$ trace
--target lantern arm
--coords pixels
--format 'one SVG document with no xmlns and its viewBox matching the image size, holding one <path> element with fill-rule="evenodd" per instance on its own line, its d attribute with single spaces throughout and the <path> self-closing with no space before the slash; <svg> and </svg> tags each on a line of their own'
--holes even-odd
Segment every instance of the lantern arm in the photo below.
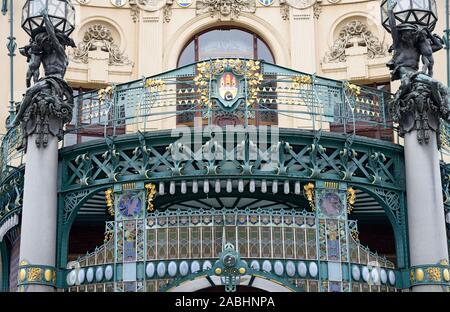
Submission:
<svg viewBox="0 0 450 312">
<path fill-rule="evenodd" d="M 47 34 L 50 41 L 52 45 L 52 47 L 56 49 L 58 53 L 66 55 L 65 54 L 65 50 L 64 46 L 60 43 L 56 35 L 55 29 L 52 23 L 49 18 L 48 13 L 46 9 L 45 9 L 41 11 L 41 12 L 44 22 Z"/>
<path fill-rule="evenodd" d="M 393 43 L 394 49 L 395 49 L 399 47 L 400 40 L 400 36 L 398 28 L 396 24 L 396 21 L 395 16 L 393 10 L 397 4 L 394 0 L 389 0 L 388 3 L 388 17 L 389 25 L 391 29 L 391 34 L 393 39 Z"/>
</svg>

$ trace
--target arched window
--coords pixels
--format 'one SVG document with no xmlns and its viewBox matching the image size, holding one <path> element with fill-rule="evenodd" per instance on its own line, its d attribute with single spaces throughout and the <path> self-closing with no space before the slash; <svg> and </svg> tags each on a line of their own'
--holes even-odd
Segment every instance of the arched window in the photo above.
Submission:
<svg viewBox="0 0 450 312">
<path fill-rule="evenodd" d="M 273 56 L 268 46 L 260 37 L 253 33 L 245 30 L 234 27 L 221 27 L 198 34 L 188 43 L 180 55 L 178 62 L 179 67 L 199 61 L 218 58 L 236 58 L 261 59 L 271 63 L 275 63 Z"/>
</svg>

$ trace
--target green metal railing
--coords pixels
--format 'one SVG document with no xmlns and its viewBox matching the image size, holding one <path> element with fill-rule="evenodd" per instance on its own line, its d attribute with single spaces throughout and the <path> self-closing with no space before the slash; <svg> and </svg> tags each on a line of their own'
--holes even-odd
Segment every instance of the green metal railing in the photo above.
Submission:
<svg viewBox="0 0 450 312">
<path fill-rule="evenodd" d="M 159 129 L 169 129 L 179 125 L 194 125 L 194 117 L 204 119 L 203 125 L 217 124 L 217 120 L 226 119 L 243 126 L 263 124 L 314 130 L 329 130 L 350 133 L 355 132 L 355 127 L 378 127 L 384 129 L 392 129 L 387 107 L 390 94 L 372 88 L 354 85 L 347 82 L 336 81 L 288 69 L 260 61 L 257 70 L 250 66 L 247 60 L 232 60 L 234 64 L 241 62 L 240 68 L 235 70 L 228 64 L 229 60 L 212 60 L 186 66 L 173 71 L 104 89 L 82 94 L 75 98 L 76 108 L 76 116 L 67 133 L 89 136 L 93 134 L 106 136 L 132 132 Z M 238 100 L 234 108 L 225 107 L 219 95 L 219 76 L 226 71 L 227 65 L 230 71 L 238 76 L 239 83 Z M 288 119 L 292 126 L 284 124 Z M 254 79 L 255 75 L 261 75 L 259 79 Z M 217 71 L 218 64 L 223 67 Z"/>
</svg>

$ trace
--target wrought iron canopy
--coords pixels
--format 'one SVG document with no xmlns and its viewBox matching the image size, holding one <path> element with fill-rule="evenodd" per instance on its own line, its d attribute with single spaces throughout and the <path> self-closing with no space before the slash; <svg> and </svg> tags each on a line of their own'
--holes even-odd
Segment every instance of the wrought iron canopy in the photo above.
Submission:
<svg viewBox="0 0 450 312">
<path fill-rule="evenodd" d="M 41 13 L 45 8 L 48 12 L 48 15 L 56 30 L 65 34 L 66 35 L 70 35 L 73 31 L 75 27 L 75 10 L 70 0 L 27 0 L 22 10 L 22 27 L 32 38 L 38 33 L 44 31 L 45 27 L 43 18 Z"/>
<path fill-rule="evenodd" d="M 438 16 L 437 15 L 437 9 L 435 0 L 394 0 L 397 4 L 393 10 L 396 20 L 401 24 L 412 24 L 428 28 L 432 32 L 436 25 Z M 388 4 L 390 0 L 383 0 L 381 6 L 381 15 L 384 28 L 389 32 L 391 32 L 388 15 Z"/>
</svg>

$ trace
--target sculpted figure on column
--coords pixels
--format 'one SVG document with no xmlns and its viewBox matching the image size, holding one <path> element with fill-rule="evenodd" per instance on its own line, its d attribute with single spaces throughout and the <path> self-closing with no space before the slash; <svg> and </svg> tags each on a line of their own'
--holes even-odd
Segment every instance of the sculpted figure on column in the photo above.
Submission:
<svg viewBox="0 0 450 312">
<path fill-rule="evenodd" d="M 419 143 L 429 143 L 430 133 L 434 132 L 437 136 L 439 146 L 440 142 L 440 118 L 448 119 L 450 115 L 449 110 L 449 89 L 439 81 L 432 79 L 434 62 L 433 53 L 443 48 L 443 40 L 433 33 L 426 27 L 408 23 L 397 25 L 393 10 L 397 4 L 395 0 L 389 0 L 388 7 L 389 24 L 393 40 L 393 44 L 390 50 L 394 52 L 393 58 L 387 65 L 391 71 L 391 80 L 401 80 L 401 85 L 391 104 L 391 108 L 394 120 L 400 124 L 400 136 L 416 129 Z M 423 64 L 422 70 L 419 72 L 420 60 Z"/>
<path fill-rule="evenodd" d="M 28 58 L 29 65 L 26 82 L 28 88 L 19 107 L 15 118 L 13 122 L 13 126 L 21 124 L 23 139 L 24 137 L 23 146 L 26 149 L 27 137 L 32 134 L 36 134 L 36 143 L 38 147 L 46 147 L 48 142 L 48 136 L 52 135 L 62 140 L 63 125 L 72 119 L 73 101 L 73 92 L 71 88 L 63 79 L 65 75 L 68 64 L 68 58 L 65 51 L 66 46 L 75 47 L 74 41 L 66 35 L 56 31 L 49 18 L 46 9 L 41 12 L 43 17 L 45 26 L 45 31 L 37 34 L 30 40 L 30 44 L 21 49 L 21 53 Z M 45 76 L 39 80 L 39 69 L 42 63 L 44 70 Z M 31 78 L 33 78 L 35 84 L 31 87 Z"/>
</svg>

